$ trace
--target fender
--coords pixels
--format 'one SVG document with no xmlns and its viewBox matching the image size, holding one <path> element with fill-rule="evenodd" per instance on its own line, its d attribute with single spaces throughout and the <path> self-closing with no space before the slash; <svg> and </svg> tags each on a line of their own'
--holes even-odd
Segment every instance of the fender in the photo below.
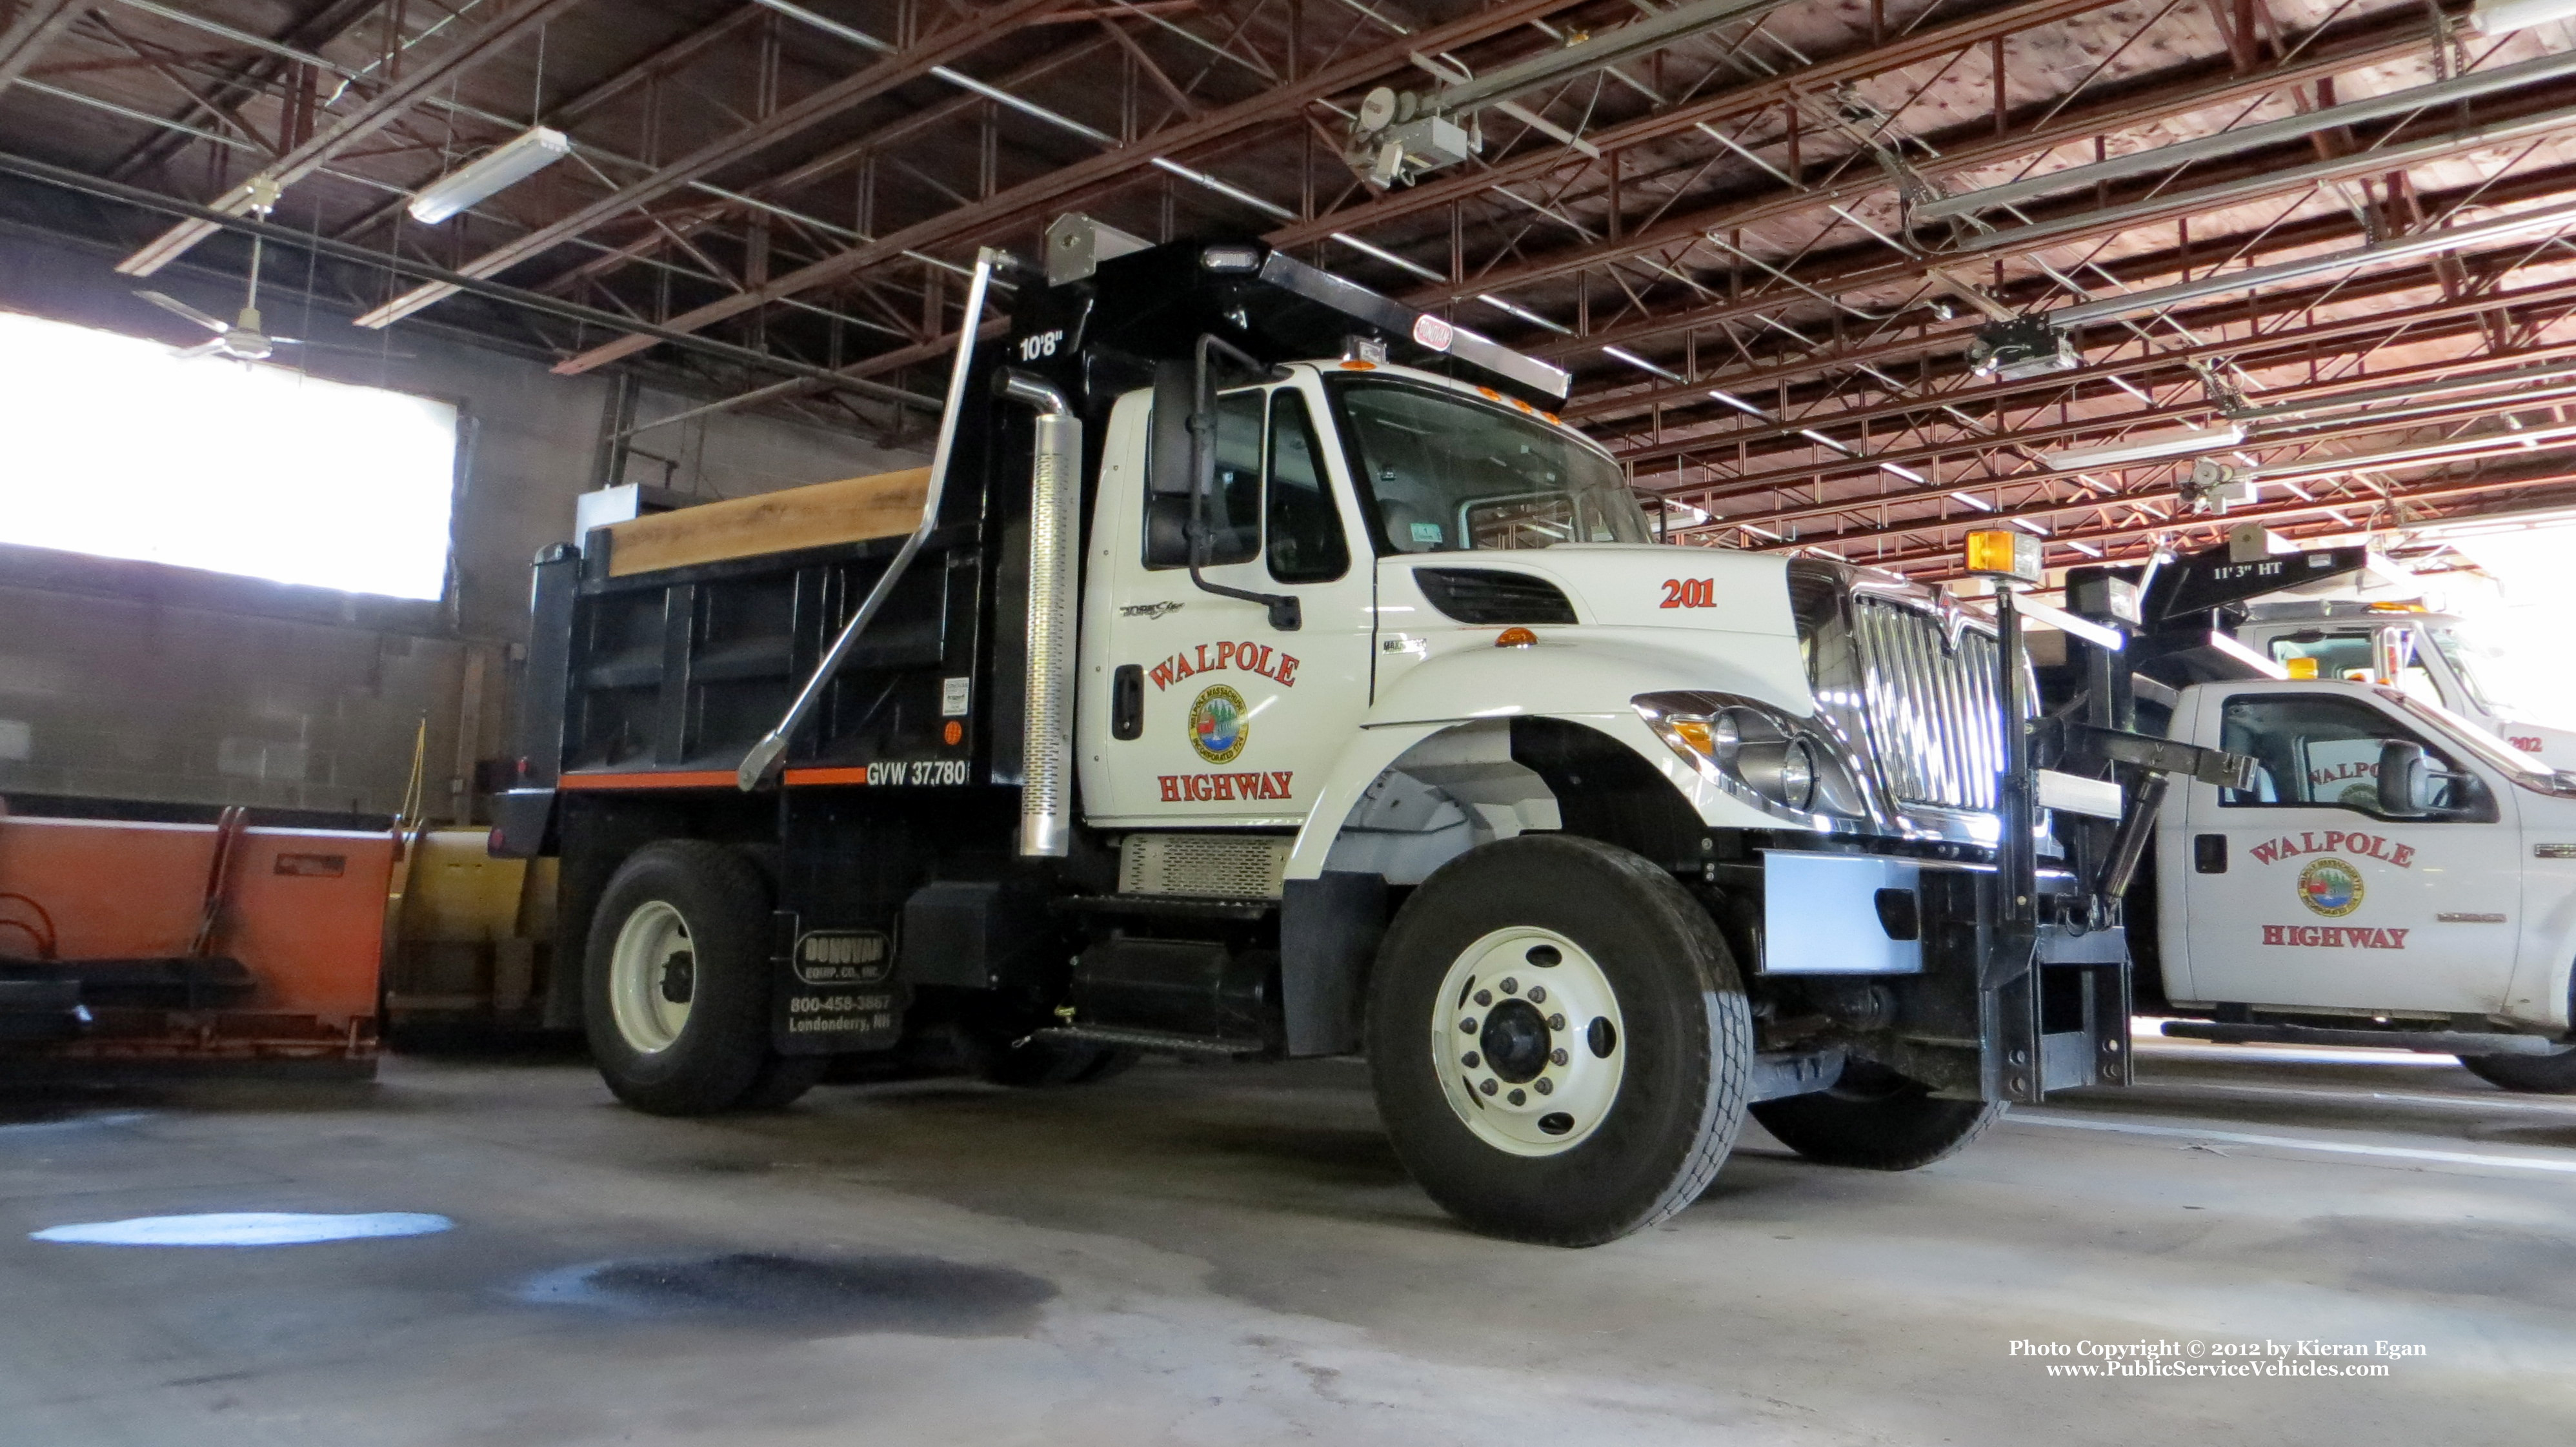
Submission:
<svg viewBox="0 0 2576 1447">
<path fill-rule="evenodd" d="M 1761 661 L 1770 667 L 1746 667 L 1744 659 L 1677 648 L 1640 630 L 1590 628 L 1579 641 L 1548 637 L 1523 648 L 1497 648 L 1482 643 L 1436 655 L 1405 672 L 1380 696 L 1329 770 L 1299 835 L 1286 872 L 1290 879 L 1320 878 L 1327 856 L 1367 789 L 1417 745 L 1448 732 L 1520 716 L 1549 717 L 1580 724 L 1617 739 L 1662 774 L 1706 824 L 1719 827 L 1778 828 L 1778 823 L 1709 784 L 1646 727 L 1629 701 L 1642 692 L 1687 688 L 1710 689 L 1772 700 L 1803 714 L 1814 709 L 1793 639 Z"/>
<path fill-rule="evenodd" d="M 2537 857 L 2537 845 L 2576 840 L 2576 801 L 2523 791 L 2517 793 L 2523 873 L 2523 921 L 2516 962 L 2501 1013 L 2519 1023 L 2546 1025 L 2563 1031 L 2576 1026 L 2576 1001 L 2570 1001 L 2576 978 L 2576 875 L 2567 865 Z"/>
</svg>

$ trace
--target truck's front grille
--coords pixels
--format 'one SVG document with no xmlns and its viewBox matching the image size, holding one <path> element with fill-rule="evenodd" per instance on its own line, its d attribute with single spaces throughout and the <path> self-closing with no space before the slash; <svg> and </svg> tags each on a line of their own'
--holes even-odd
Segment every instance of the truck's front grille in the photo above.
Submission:
<svg viewBox="0 0 2576 1447">
<path fill-rule="evenodd" d="M 1860 647 L 1873 752 L 1882 765 L 1886 787 L 1899 803 L 1981 811 L 1998 808 L 1997 777 L 2003 765 L 1996 643 L 1992 636 L 1974 629 L 1952 629 L 1932 613 L 1872 598 L 1854 599 L 1853 621 Z"/>
</svg>

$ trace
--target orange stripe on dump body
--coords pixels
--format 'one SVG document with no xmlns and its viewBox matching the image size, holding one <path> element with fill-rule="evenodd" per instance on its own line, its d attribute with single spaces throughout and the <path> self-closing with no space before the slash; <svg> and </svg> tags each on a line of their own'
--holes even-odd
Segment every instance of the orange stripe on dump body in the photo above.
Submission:
<svg viewBox="0 0 2576 1447">
<path fill-rule="evenodd" d="M 618 790 L 734 787 L 738 777 L 733 771 L 670 771 L 660 772 L 582 774 L 565 774 L 559 778 L 557 788 L 567 790 Z"/>
<path fill-rule="evenodd" d="M 811 767 L 786 770 L 782 777 L 785 784 L 791 786 L 848 784 L 864 785 L 869 782 L 869 766 L 862 765 L 838 767 Z"/>
</svg>

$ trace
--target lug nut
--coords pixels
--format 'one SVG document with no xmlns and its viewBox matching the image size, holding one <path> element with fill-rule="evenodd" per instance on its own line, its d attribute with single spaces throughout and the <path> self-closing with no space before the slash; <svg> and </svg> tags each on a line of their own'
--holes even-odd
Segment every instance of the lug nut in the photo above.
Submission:
<svg viewBox="0 0 2576 1447">
<path fill-rule="evenodd" d="M 1482 1082 L 1479 1088 L 1483 1094 L 1489 1097 L 1495 1095 L 1498 1089 L 1498 1083 L 1494 1080 L 1489 1078 Z"/>
<path fill-rule="evenodd" d="M 1462 1058 L 1461 1063 L 1466 1068 L 1473 1069 L 1478 1067 L 1480 1063 L 1480 1055 L 1474 1051 L 1468 1051 Z"/>
<path fill-rule="evenodd" d="M 1490 991 L 1479 990 L 1474 996 L 1475 1002 L 1481 1006 L 1489 1006 L 1494 1002 Z"/>
<path fill-rule="evenodd" d="M 1509 1104 L 1516 1106 L 1524 1105 L 1526 1101 L 1526 1094 L 1523 1090 L 1516 1088 L 1511 1090 L 1506 1098 Z"/>
<path fill-rule="evenodd" d="M 1471 1016 L 1460 1021 L 1461 1032 L 1472 1036 L 1477 1032 L 1478 1024 L 1477 1020 Z"/>
<path fill-rule="evenodd" d="M 1500 982 L 1499 988 L 1507 995 L 1517 993 L 1518 987 L 1517 980 L 1511 977 L 1507 977 Z"/>
<path fill-rule="evenodd" d="M 1547 1019 L 1547 1027 L 1552 1031 L 1562 1030 L 1566 1028 L 1566 1018 L 1560 1013 L 1550 1015 Z"/>
<path fill-rule="evenodd" d="M 1552 1094 L 1553 1087 L 1552 1080 L 1542 1077 L 1533 1082 L 1532 1088 L 1539 1094 L 1543 1096 Z"/>
<path fill-rule="evenodd" d="M 1568 1051 L 1559 1047 L 1551 1052 L 1550 1059 L 1553 1064 L 1559 1066 L 1568 1065 L 1570 1057 Z"/>
<path fill-rule="evenodd" d="M 1533 986 L 1526 997 L 1534 1004 L 1546 1002 L 1547 994 L 1544 986 Z"/>
</svg>

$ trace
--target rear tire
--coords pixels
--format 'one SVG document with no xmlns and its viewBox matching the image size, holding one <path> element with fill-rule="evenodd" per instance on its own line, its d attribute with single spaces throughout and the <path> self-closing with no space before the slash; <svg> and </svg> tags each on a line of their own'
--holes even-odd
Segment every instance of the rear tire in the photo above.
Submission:
<svg viewBox="0 0 2576 1447">
<path fill-rule="evenodd" d="M 801 1073 L 801 1063 L 777 1060 L 770 1051 L 769 896 L 766 882 L 750 862 L 734 850 L 699 841 L 657 841 L 635 852 L 613 875 L 599 902 L 588 936 L 584 976 L 585 1026 L 593 1057 L 610 1089 L 627 1105 L 658 1115 L 693 1116 L 733 1109 L 764 1082 L 774 1094 Z"/>
<path fill-rule="evenodd" d="M 2576 1047 L 2548 1056 L 2513 1055 L 2461 1056 L 2461 1064 L 2478 1077 L 2504 1090 L 2520 1093 L 2576 1094 Z"/>
<path fill-rule="evenodd" d="M 1843 1078 L 1826 1091 L 1755 1103 L 1750 1114 L 1773 1136 L 1805 1158 L 1825 1164 L 1886 1171 L 1914 1170 L 1954 1154 L 1982 1134 L 2003 1111 L 2003 1103 L 1941 1099 L 1931 1095 L 1929 1087 L 1873 1063 L 1856 1061 L 1847 1066 Z"/>
<path fill-rule="evenodd" d="M 1415 890 L 1393 922 L 1376 960 L 1366 1027 L 1376 1101 L 1400 1159 L 1432 1198 L 1474 1230 L 1511 1239 L 1567 1246 L 1598 1245 L 1663 1220 L 1698 1197 L 1725 1159 L 1742 1124 L 1753 1053 L 1749 1012 L 1731 955 L 1706 911 L 1662 869 L 1634 853 L 1582 837 L 1535 833 L 1478 847 L 1446 865 Z"/>
</svg>

